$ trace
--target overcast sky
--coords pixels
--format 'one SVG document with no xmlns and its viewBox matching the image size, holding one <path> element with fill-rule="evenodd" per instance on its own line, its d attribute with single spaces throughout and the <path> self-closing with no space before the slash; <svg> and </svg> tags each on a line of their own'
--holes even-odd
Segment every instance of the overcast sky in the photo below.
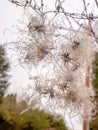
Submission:
<svg viewBox="0 0 98 130">
<path fill-rule="evenodd" d="M 19 8 L 14 5 L 7 0 L 2 0 L 2 2 L 0 2 L 0 42 L 3 43 L 7 41 L 11 41 L 11 40 L 15 39 L 16 35 L 14 35 L 10 32 L 13 27 L 11 26 L 15 25 L 14 26 L 18 24 L 18 20 L 21 19 L 22 14 L 23 12 L 22 8 Z M 22 90 L 21 91 L 21 87 L 27 86 L 28 82 L 28 75 L 26 70 L 24 71 L 25 70 L 21 67 L 17 66 L 17 63 L 15 63 L 14 60 L 13 56 L 10 54 L 8 54 L 8 56 L 12 62 L 14 62 L 14 64 L 10 66 L 12 66 L 12 68 L 10 74 L 11 75 L 12 75 L 11 79 L 11 83 L 12 83 L 10 87 L 9 92 L 13 92 L 16 93 L 16 92 L 20 94 Z"/>
</svg>

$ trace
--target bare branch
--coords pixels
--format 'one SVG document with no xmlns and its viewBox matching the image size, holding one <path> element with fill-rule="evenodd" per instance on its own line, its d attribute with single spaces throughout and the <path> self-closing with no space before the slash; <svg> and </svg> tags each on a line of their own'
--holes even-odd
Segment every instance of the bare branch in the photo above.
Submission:
<svg viewBox="0 0 98 130">
<path fill-rule="evenodd" d="M 95 1 L 97 7 L 98 9 L 98 1 L 96 0 Z"/>
</svg>

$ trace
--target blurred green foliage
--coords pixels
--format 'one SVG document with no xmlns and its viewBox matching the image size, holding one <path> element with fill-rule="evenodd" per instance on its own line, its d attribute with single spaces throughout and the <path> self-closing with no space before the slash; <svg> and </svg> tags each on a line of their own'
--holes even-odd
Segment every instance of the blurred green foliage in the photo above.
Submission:
<svg viewBox="0 0 98 130">
<path fill-rule="evenodd" d="M 91 130 L 98 130 L 98 114 L 95 119 L 94 118 L 90 124 L 90 126 Z"/>
<path fill-rule="evenodd" d="M 98 89 L 98 54 L 97 52 L 95 60 L 93 64 L 93 75 L 94 73 L 93 78 L 93 86 L 95 89 Z M 97 90 L 97 91 L 98 91 L 98 90 Z"/>
<path fill-rule="evenodd" d="M 95 116 L 94 115 L 93 119 L 90 124 L 90 130 L 98 130 L 98 54 L 97 52 L 95 59 L 95 60 L 93 64 L 93 85 L 95 92 L 95 99 L 97 104 L 96 107 L 97 112 Z"/>
<path fill-rule="evenodd" d="M 28 108 L 28 106 L 26 102 L 26 101 L 23 100 L 20 102 L 18 104 L 16 100 L 17 96 L 12 94 L 10 95 L 9 95 L 3 98 L 3 99 L 0 109 L 0 130 L 67 130 L 64 125 L 62 120 L 54 120 L 54 119 L 51 115 L 47 114 L 44 112 L 37 109 L 33 110 L 34 109 L 29 109 L 29 110 L 21 114 L 20 113 L 26 109 Z"/>
<path fill-rule="evenodd" d="M 9 80 L 8 82 L 9 77 L 8 72 L 9 68 L 9 64 L 8 60 L 6 56 L 6 52 L 4 46 L 2 45 L 0 45 L 0 100 L 1 100 L 5 93 L 9 85 Z"/>
</svg>

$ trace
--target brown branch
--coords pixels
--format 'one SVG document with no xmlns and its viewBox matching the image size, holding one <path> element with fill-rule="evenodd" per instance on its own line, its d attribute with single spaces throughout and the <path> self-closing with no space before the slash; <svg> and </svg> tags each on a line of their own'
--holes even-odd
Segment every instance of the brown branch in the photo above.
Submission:
<svg viewBox="0 0 98 130">
<path fill-rule="evenodd" d="M 96 0 L 95 1 L 97 7 L 98 9 L 98 1 Z"/>
<path fill-rule="evenodd" d="M 84 5 L 84 10 L 86 13 L 87 16 L 87 9 L 85 0 L 82 0 Z"/>
</svg>

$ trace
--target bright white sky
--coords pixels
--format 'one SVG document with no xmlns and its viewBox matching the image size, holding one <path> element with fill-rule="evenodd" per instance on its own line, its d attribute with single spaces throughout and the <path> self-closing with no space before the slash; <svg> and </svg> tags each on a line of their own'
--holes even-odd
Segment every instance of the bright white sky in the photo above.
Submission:
<svg viewBox="0 0 98 130">
<path fill-rule="evenodd" d="M 15 35 L 11 34 L 8 30 L 9 28 L 11 29 L 13 25 L 18 25 L 18 21 L 16 20 L 21 19 L 21 17 L 23 12 L 22 8 L 18 7 L 17 7 L 11 3 L 7 0 L 0 0 L 1 1 L 3 2 L 0 2 L 0 40 L 1 44 L 3 42 L 10 41 L 14 39 L 15 39 Z M 28 71 L 26 69 L 22 68 L 19 66 L 16 65 L 18 64 L 14 62 L 14 64 L 12 64 L 12 68 L 10 73 L 12 76 L 11 81 L 11 85 L 9 91 L 10 92 L 21 94 L 23 90 L 22 91 L 22 86 L 23 88 L 26 87 L 28 85 L 29 79 Z M 71 11 L 78 12 L 76 11 L 81 12 L 82 9 L 83 11 L 82 6 L 83 5 L 80 1 L 82 0 L 73 0 L 75 1 L 69 0 L 65 0 L 69 2 L 65 2 L 67 3 L 67 8 L 65 8 Z M 91 2 L 92 4 L 93 5 L 89 6 L 89 11 L 97 14 L 97 12 L 98 10 L 95 10 L 95 5 L 93 4 L 93 0 L 87 0 L 87 2 Z M 53 0 L 47 0 L 47 2 L 50 8 L 53 5 L 51 4 L 53 3 L 49 2 Z M 12 58 L 9 60 L 13 61 L 14 60 L 13 56 L 10 55 L 12 54 L 8 54 L 9 58 Z"/>
<path fill-rule="evenodd" d="M 0 42 L 3 43 L 1 42 L 12 41 L 10 40 L 15 39 L 16 35 L 12 35 L 10 31 L 7 29 L 11 29 L 13 25 L 17 25 L 18 23 L 17 19 L 18 20 L 19 18 L 20 20 L 23 12 L 23 10 L 22 9 L 17 7 L 11 3 L 7 0 L 2 0 L 2 3 L 0 3 Z M 13 92 L 16 93 L 16 92 L 20 94 L 22 90 L 21 91 L 21 87 L 27 86 L 28 82 L 28 75 L 26 69 L 24 72 L 23 68 L 22 68 L 16 65 L 18 64 L 14 62 L 14 64 L 13 64 L 11 72 L 10 72 L 12 76 L 11 81 L 12 83 L 10 87 L 9 92 Z M 12 56 L 8 54 L 9 57 L 11 61 L 14 61 L 13 56 Z"/>
</svg>

